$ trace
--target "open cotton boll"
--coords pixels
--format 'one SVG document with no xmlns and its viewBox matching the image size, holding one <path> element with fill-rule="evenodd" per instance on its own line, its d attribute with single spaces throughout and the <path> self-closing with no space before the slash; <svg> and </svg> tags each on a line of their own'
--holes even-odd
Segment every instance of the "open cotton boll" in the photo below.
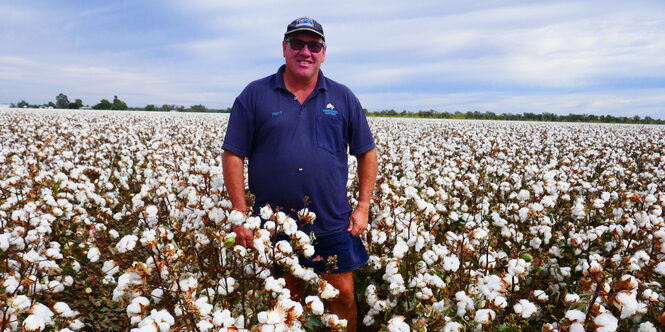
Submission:
<svg viewBox="0 0 665 332">
<path fill-rule="evenodd" d="M 618 319 L 612 315 L 609 311 L 607 311 L 597 316 L 594 320 L 594 324 L 596 325 L 596 332 L 613 332 L 617 330 L 618 326 Z"/>
<path fill-rule="evenodd" d="M 473 299 L 471 299 L 464 291 L 460 291 L 455 294 L 455 295 L 457 311 L 456 312 L 457 316 L 463 317 L 466 313 L 468 311 L 473 309 L 474 308 L 474 304 Z"/>
<path fill-rule="evenodd" d="M 307 296 L 305 299 L 305 303 L 312 313 L 316 315 L 322 315 L 324 311 L 324 307 L 323 303 L 319 298 L 318 296 Z"/>
<path fill-rule="evenodd" d="M 567 302 L 565 303 L 570 304 L 578 302 L 580 300 L 580 296 L 576 294 L 566 294 L 564 297 L 564 302 Z"/>
<path fill-rule="evenodd" d="M 44 319 L 37 315 L 33 314 L 26 317 L 22 324 L 24 330 L 30 332 L 37 331 L 41 331 L 46 327 L 46 323 Z"/>
<path fill-rule="evenodd" d="M 238 285 L 236 281 L 233 277 L 227 277 L 224 279 L 219 281 L 217 289 L 217 292 L 221 295 L 225 296 L 231 293 L 236 289 Z"/>
<path fill-rule="evenodd" d="M 11 301 L 10 305 L 15 308 L 18 312 L 28 309 L 31 305 L 31 299 L 28 297 L 24 295 L 17 295 L 13 300 L 9 299 Z"/>
<path fill-rule="evenodd" d="M 447 322 L 442 331 L 443 332 L 459 332 L 462 330 L 462 326 L 460 323 L 453 321 L 449 321 L 451 322 Z"/>
<path fill-rule="evenodd" d="M 68 304 L 67 304 L 63 302 L 57 302 L 53 307 L 53 308 L 58 315 L 62 317 L 68 318 L 72 318 L 80 314 L 76 311 L 71 310 L 71 309 Z"/>
<path fill-rule="evenodd" d="M 405 321 L 405 318 L 402 316 L 393 316 L 388 322 L 388 324 L 387 328 L 389 332 L 410 332 L 411 330 L 409 326 Z"/>
<path fill-rule="evenodd" d="M 87 256 L 86 256 L 90 262 L 97 262 L 100 258 L 100 253 L 99 249 L 95 247 L 91 247 L 88 251 Z"/>
<path fill-rule="evenodd" d="M 232 316 L 230 311 L 226 309 L 225 308 L 222 312 L 218 310 L 213 313 L 213 318 L 212 322 L 214 326 L 221 327 L 231 327 L 235 324 L 235 320 Z"/>
<path fill-rule="evenodd" d="M 102 272 L 106 274 L 108 276 L 112 276 L 119 272 L 119 268 L 118 264 L 114 261 L 113 260 L 109 260 L 104 262 L 102 268 Z"/>
<path fill-rule="evenodd" d="M 586 315 L 585 313 L 579 310 L 575 309 L 571 310 L 568 310 L 565 314 L 565 318 L 572 322 L 584 322 Z"/>
<path fill-rule="evenodd" d="M 339 290 L 338 290 L 325 280 L 321 279 L 319 282 L 318 288 L 317 288 L 319 296 L 324 299 L 329 299 L 336 298 L 339 294 Z"/>
<path fill-rule="evenodd" d="M 116 248 L 119 253 L 125 253 L 134 249 L 137 241 L 138 241 L 138 237 L 135 235 L 127 235 L 120 239 L 121 240 L 117 243 Z"/>
<path fill-rule="evenodd" d="M 134 298 L 131 303 L 127 306 L 126 311 L 128 316 L 131 317 L 135 315 L 139 315 L 143 313 L 148 307 L 150 303 L 148 299 L 144 297 L 140 296 L 135 298 Z"/>
<path fill-rule="evenodd" d="M 648 321 L 646 322 L 641 323 L 637 331 L 638 332 L 657 332 L 658 330 L 654 325 L 654 324 Z"/>
<path fill-rule="evenodd" d="M 665 276 L 665 261 L 663 262 L 658 263 L 654 269 L 655 272 L 663 276 Z M 665 248 L 665 246 L 662 247 Z"/>
<path fill-rule="evenodd" d="M 443 269 L 446 271 L 452 272 L 456 272 L 459 268 L 460 264 L 459 258 L 455 255 L 450 255 L 452 256 L 445 256 L 443 259 Z"/>
<path fill-rule="evenodd" d="M 245 222 L 246 216 L 243 212 L 237 210 L 233 210 L 229 212 L 227 218 L 230 223 L 235 226 L 240 226 Z"/>
<path fill-rule="evenodd" d="M 520 301 L 513 306 L 515 313 L 520 314 L 521 317 L 527 319 L 529 318 L 538 311 L 538 307 L 536 305 L 525 299 L 521 299 Z"/>
<path fill-rule="evenodd" d="M 474 319 L 474 321 L 480 324 L 487 324 L 494 320 L 496 316 L 496 312 L 494 310 L 490 309 L 479 309 L 476 313 Z"/>
<path fill-rule="evenodd" d="M 404 257 L 409 248 L 407 244 L 400 239 L 398 239 L 398 240 L 394 247 L 393 248 L 393 257 L 400 259 Z"/>
</svg>

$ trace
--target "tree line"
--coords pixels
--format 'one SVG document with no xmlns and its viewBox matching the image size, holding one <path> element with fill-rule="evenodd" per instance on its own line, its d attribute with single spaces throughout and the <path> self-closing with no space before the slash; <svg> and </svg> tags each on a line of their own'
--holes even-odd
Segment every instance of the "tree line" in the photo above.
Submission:
<svg viewBox="0 0 665 332">
<path fill-rule="evenodd" d="M 584 114 L 574 114 L 562 115 L 546 112 L 537 114 L 529 112 L 515 114 L 511 113 L 506 113 L 498 114 L 488 111 L 484 112 L 474 111 L 469 111 L 465 112 L 457 111 L 452 113 L 448 112 L 439 112 L 435 110 L 421 110 L 416 112 L 404 111 L 398 112 L 392 109 L 373 112 L 363 109 L 368 116 L 383 117 L 432 118 L 441 119 L 464 119 L 487 120 L 531 121 L 562 122 L 586 122 L 609 123 L 626 123 L 649 124 L 665 124 L 665 120 L 659 119 L 654 119 L 648 116 L 643 118 L 637 115 L 631 117 L 606 115 Z"/>
<path fill-rule="evenodd" d="M 123 101 L 118 98 L 118 96 L 114 96 L 113 100 L 103 99 L 98 103 L 92 106 L 84 105 L 82 99 L 76 99 L 71 103 L 67 95 L 61 93 L 55 98 L 55 102 L 51 101 L 44 104 L 31 104 L 24 100 L 17 103 L 11 103 L 9 108 L 42 108 L 65 109 L 84 109 L 107 110 L 131 110 L 154 111 L 168 112 L 172 111 L 181 112 L 215 112 L 230 113 L 231 108 L 221 109 L 210 109 L 201 104 L 197 105 L 193 105 L 186 107 L 182 105 L 166 104 L 159 106 L 153 104 L 149 104 L 144 107 L 130 107 Z"/>
<path fill-rule="evenodd" d="M 399 113 L 393 109 L 370 112 L 364 108 L 365 115 L 379 117 L 398 117 L 421 118 L 454 119 L 497 120 L 520 121 L 572 122 L 622 123 L 653 124 L 665 124 L 665 120 L 652 118 L 648 116 L 643 118 L 637 115 L 630 117 L 621 116 L 586 114 L 574 114 L 562 115 L 546 112 L 537 114 L 532 112 L 518 113 L 506 113 L 498 114 L 488 111 L 484 112 L 474 111 L 463 112 L 459 111 L 451 112 L 440 112 L 433 109 L 413 112 L 404 110 Z M 82 109 L 111 110 L 133 110 L 171 112 L 193 112 L 230 113 L 231 108 L 221 109 L 210 109 L 201 104 L 186 107 L 182 105 L 166 104 L 159 106 L 150 103 L 144 107 L 128 107 L 126 103 L 114 95 L 113 101 L 103 99 L 92 107 L 83 104 L 82 99 L 76 99 L 72 103 L 64 93 L 60 93 L 53 102 L 41 105 L 30 104 L 23 100 L 15 104 L 11 103 L 10 107 L 27 108 Z"/>
</svg>

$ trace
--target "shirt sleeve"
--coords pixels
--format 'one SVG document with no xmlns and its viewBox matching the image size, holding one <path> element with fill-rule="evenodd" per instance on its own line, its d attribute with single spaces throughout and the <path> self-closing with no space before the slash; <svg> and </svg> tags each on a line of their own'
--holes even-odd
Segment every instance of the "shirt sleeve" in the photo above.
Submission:
<svg viewBox="0 0 665 332">
<path fill-rule="evenodd" d="M 239 97 L 234 102 L 228 123 L 226 132 L 222 148 L 243 157 L 248 157 L 252 148 L 254 133 L 254 115 L 244 106 Z"/>
<path fill-rule="evenodd" d="M 349 151 L 351 155 L 360 155 L 376 147 L 368 122 L 358 99 L 351 93 L 350 100 L 351 98 L 350 105 L 351 103 L 349 118 L 348 134 L 349 142 Z"/>
</svg>

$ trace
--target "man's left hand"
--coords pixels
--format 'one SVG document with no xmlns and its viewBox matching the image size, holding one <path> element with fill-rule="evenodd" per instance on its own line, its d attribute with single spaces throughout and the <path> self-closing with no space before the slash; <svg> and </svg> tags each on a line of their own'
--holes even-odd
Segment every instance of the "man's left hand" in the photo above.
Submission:
<svg viewBox="0 0 665 332">
<path fill-rule="evenodd" d="M 360 207 L 360 206 L 355 208 L 352 212 L 350 216 L 350 221 L 348 229 L 347 227 L 347 232 L 349 232 L 354 236 L 358 236 L 368 229 L 368 208 Z"/>
</svg>

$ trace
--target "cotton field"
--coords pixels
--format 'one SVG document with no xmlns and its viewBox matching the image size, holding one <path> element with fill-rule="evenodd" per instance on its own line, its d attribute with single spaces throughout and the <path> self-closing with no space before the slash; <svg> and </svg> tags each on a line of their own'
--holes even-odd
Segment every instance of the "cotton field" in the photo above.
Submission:
<svg viewBox="0 0 665 332">
<path fill-rule="evenodd" d="M 371 257 L 356 274 L 360 329 L 373 331 L 657 331 L 665 329 L 665 221 L 665 126 L 529 123 L 395 119 L 370 119 L 379 152 L 379 175 L 370 214 L 371 228 L 363 237 Z M 295 228 L 295 221 L 277 209 L 262 207 L 258 216 L 231 211 L 222 176 L 221 149 L 227 115 L 123 112 L 0 110 L 0 330 L 258 331 L 343 330 L 347 322 L 328 312 L 325 299 L 337 296 L 337 291 L 309 269 L 298 265 L 297 254 L 316 255 L 311 244 L 317 240 Z M 270 274 L 275 263 L 308 283 L 308 293 L 302 303 L 291 301 L 284 280 Z M 242 224 L 255 231 L 254 249 L 234 245 L 233 224 Z M 284 231 L 291 239 L 273 244 L 271 235 Z M 300 210 L 301 220 L 312 220 L 317 211 Z M 352 174 L 348 183 L 352 194 L 358 185 Z M 349 170 L 355 172 L 354 159 Z"/>
</svg>

